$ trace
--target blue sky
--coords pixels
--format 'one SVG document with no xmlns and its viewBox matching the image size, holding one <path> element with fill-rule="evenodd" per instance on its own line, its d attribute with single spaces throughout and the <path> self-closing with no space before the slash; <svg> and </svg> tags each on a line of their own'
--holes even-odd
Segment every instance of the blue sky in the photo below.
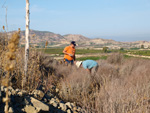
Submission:
<svg viewBox="0 0 150 113">
<path fill-rule="evenodd" d="M 145 40 L 150 41 L 150 0 L 30 0 L 30 28 L 32 29 L 44 31 L 49 31 L 63 35 L 68 34 L 81 34 L 87 37 L 92 38 L 99 38 L 112 39 L 118 41 L 130 41 Z M 25 0 L 0 0 L 0 26 L 6 25 L 5 18 L 6 10 L 1 6 L 7 7 L 8 27 L 9 31 L 13 30 L 17 30 L 18 28 L 25 29 Z"/>
</svg>

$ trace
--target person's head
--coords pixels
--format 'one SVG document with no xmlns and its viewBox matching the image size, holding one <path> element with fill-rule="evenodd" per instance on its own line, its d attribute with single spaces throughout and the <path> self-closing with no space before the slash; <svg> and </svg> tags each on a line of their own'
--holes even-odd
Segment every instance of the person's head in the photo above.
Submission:
<svg viewBox="0 0 150 113">
<path fill-rule="evenodd" d="M 70 45 L 73 49 L 76 45 L 76 42 L 75 41 L 71 41 Z"/>
<path fill-rule="evenodd" d="M 76 61 L 76 65 L 78 69 L 82 64 L 82 61 Z"/>
</svg>

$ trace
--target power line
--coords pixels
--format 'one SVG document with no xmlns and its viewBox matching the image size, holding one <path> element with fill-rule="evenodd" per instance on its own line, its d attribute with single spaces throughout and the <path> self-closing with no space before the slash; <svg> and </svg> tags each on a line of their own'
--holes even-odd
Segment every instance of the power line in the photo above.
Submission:
<svg viewBox="0 0 150 113">
<path fill-rule="evenodd" d="M 7 0 L 5 0 L 2 6 L 3 9 L 4 7 L 4 6 Z"/>
</svg>

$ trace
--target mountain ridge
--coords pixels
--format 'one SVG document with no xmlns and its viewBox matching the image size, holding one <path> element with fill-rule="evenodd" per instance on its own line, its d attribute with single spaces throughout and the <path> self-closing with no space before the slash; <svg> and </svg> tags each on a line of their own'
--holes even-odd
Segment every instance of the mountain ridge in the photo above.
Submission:
<svg viewBox="0 0 150 113">
<path fill-rule="evenodd" d="M 136 47 L 140 48 L 142 44 L 146 48 L 148 48 L 150 45 L 150 41 L 140 41 L 128 42 L 124 42 L 116 41 L 111 39 L 95 38 L 89 38 L 79 34 L 70 34 L 62 35 L 58 34 L 48 31 L 42 31 L 34 30 L 30 30 L 30 42 L 31 46 L 33 44 L 39 45 L 44 44 L 47 40 L 49 44 L 49 46 L 53 47 L 58 45 L 58 48 L 60 45 L 60 47 L 68 45 L 72 40 L 76 41 L 76 42 L 79 46 L 80 47 L 88 47 L 86 48 L 93 47 L 100 48 L 106 46 L 112 49 L 127 48 L 132 48 Z M 23 46 L 25 43 L 25 31 L 21 31 L 21 38 L 20 42 Z M 13 32 L 8 32 L 9 37 Z"/>
</svg>

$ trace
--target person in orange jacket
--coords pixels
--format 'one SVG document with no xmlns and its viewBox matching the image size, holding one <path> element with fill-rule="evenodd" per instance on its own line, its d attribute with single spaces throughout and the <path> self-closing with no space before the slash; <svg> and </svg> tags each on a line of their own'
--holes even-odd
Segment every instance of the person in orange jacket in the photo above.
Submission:
<svg viewBox="0 0 150 113">
<path fill-rule="evenodd" d="M 75 48 L 76 44 L 75 41 L 71 41 L 70 45 L 64 48 L 63 52 L 64 54 L 64 61 L 68 64 L 74 64 L 75 58 Z"/>
</svg>

